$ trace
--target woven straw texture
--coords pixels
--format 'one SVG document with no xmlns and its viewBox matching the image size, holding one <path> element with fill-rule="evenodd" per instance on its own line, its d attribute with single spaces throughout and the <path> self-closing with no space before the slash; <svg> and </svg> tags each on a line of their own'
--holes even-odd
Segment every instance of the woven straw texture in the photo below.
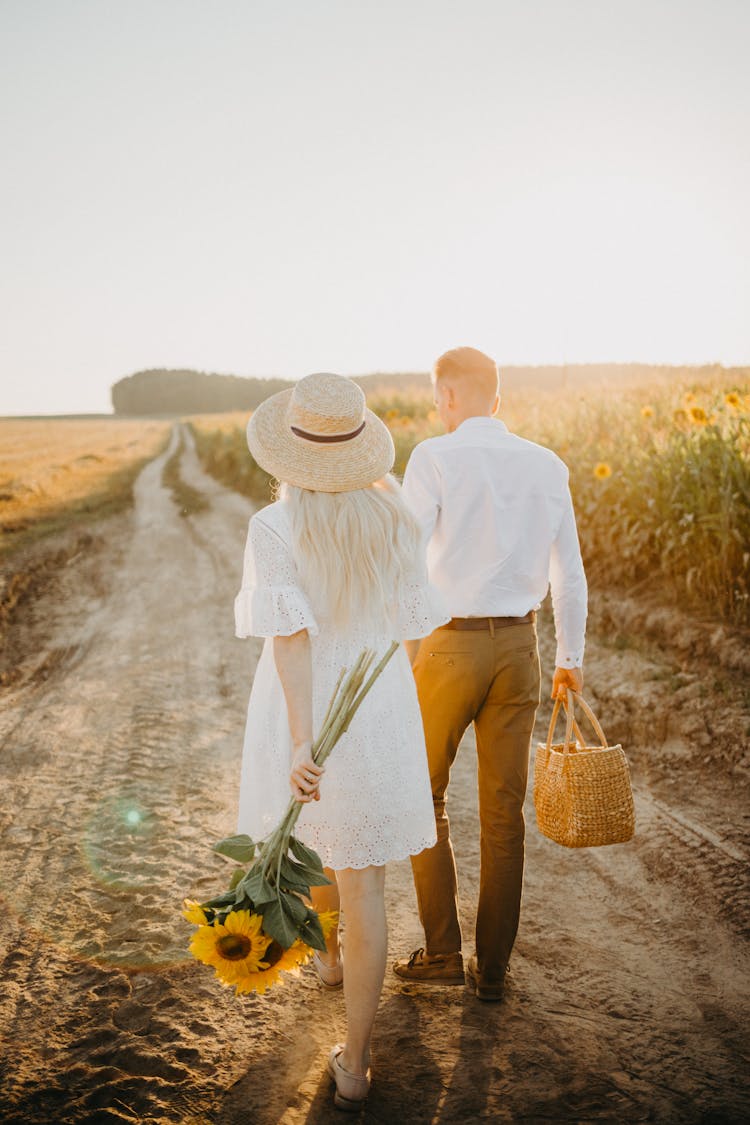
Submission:
<svg viewBox="0 0 750 1125">
<path fill-rule="evenodd" d="M 627 759 L 620 745 L 608 746 L 602 728 L 588 704 L 577 694 L 569 691 L 566 705 L 567 719 L 564 743 L 552 742 L 561 702 L 555 702 L 546 744 L 538 743 L 534 771 L 534 802 L 538 827 L 545 836 L 564 846 L 573 848 L 604 845 L 625 842 L 632 838 L 635 828 L 635 813 Z M 573 712 L 575 700 L 579 703 L 600 739 L 599 746 L 586 746 Z M 576 741 L 571 741 L 575 730 Z"/>
<path fill-rule="evenodd" d="M 258 407 L 248 422 L 247 439 L 250 452 L 260 466 L 278 480 L 309 490 L 333 493 L 365 488 L 386 475 L 394 465 L 395 451 L 390 432 L 380 419 L 366 408 L 364 392 L 351 379 L 332 374 L 321 373 L 304 377 L 294 387 L 271 396 Z"/>
</svg>

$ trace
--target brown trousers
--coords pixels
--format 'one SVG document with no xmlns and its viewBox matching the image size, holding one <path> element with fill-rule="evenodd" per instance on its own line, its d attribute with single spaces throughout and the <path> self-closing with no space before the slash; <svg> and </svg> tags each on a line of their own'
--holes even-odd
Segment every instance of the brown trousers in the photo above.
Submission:
<svg viewBox="0 0 750 1125">
<path fill-rule="evenodd" d="M 527 784 L 530 742 L 540 695 L 540 672 L 535 622 L 476 630 L 437 629 L 420 643 L 414 671 L 425 733 L 437 829 L 437 844 L 411 858 L 419 910 L 428 954 L 460 952 L 462 943 L 458 914 L 456 870 L 446 806 L 449 775 L 462 737 L 471 721 L 475 727 L 477 748 L 481 862 L 476 937 L 478 971 L 484 981 L 503 980 L 518 928 L 524 860 L 525 825 L 523 807 Z"/>
</svg>

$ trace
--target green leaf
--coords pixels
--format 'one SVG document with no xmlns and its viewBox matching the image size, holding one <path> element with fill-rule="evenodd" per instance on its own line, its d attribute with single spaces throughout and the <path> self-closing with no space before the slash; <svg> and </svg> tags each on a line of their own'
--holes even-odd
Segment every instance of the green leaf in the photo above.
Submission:
<svg viewBox="0 0 750 1125">
<path fill-rule="evenodd" d="M 324 873 L 322 861 L 315 851 L 307 847 L 295 837 L 291 837 L 289 843 L 290 848 L 298 863 L 294 865 L 300 878 L 304 875 L 309 886 L 320 886 L 331 885 L 331 881 Z"/>
<path fill-rule="evenodd" d="M 321 925 L 317 913 L 313 910 L 308 910 L 306 919 L 301 928 L 301 932 L 302 940 L 313 948 L 322 952 L 326 950 L 326 945 Z"/>
<path fill-rule="evenodd" d="M 280 871 L 280 883 L 284 887 L 309 897 L 310 891 L 310 885 L 306 877 L 305 870 L 302 866 L 294 863 L 287 858 L 281 860 Z"/>
<path fill-rule="evenodd" d="M 225 892 L 206 902 L 200 905 L 216 910 L 224 907 L 229 906 L 235 902 L 235 892 L 231 890 Z"/>
<path fill-rule="evenodd" d="M 229 889 L 234 890 L 245 876 L 245 872 L 243 868 L 239 867 L 233 872 L 230 880 Z"/>
<path fill-rule="evenodd" d="M 289 845 L 292 852 L 296 859 L 306 866 L 314 870 L 323 871 L 323 864 L 318 854 L 312 849 L 308 847 L 295 837 L 293 835 L 289 841 Z"/>
<path fill-rule="evenodd" d="M 309 911 L 307 906 L 298 895 L 292 892 L 285 892 L 281 890 L 279 898 L 282 908 L 287 916 L 291 918 L 298 928 L 306 922 Z"/>
<path fill-rule="evenodd" d="M 243 910 L 247 910 L 251 913 L 255 913 L 255 904 L 242 892 L 237 895 L 235 903 L 232 909 L 236 911 Z"/>
<path fill-rule="evenodd" d="M 244 877 L 237 888 L 238 893 L 241 888 L 257 907 L 276 899 L 276 890 L 264 879 L 261 864 L 256 864 Z"/>
<path fill-rule="evenodd" d="M 223 855 L 235 860 L 240 863 L 247 863 L 251 861 L 255 852 L 255 845 L 248 835 L 243 834 L 228 837 L 222 840 L 214 846 L 213 850 L 219 854 Z"/>
<path fill-rule="evenodd" d="M 299 928 L 288 916 L 277 899 L 260 908 L 263 918 L 263 931 L 269 936 L 274 939 L 287 950 L 299 936 Z"/>
<path fill-rule="evenodd" d="M 331 885 L 331 880 L 320 870 L 311 868 L 301 864 L 295 864 L 294 866 L 299 878 L 304 877 L 309 887 Z"/>
</svg>

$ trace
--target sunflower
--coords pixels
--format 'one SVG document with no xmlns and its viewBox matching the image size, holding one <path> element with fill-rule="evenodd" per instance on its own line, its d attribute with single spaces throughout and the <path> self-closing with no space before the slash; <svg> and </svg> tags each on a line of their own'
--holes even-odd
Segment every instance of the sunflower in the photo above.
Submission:
<svg viewBox="0 0 750 1125">
<path fill-rule="evenodd" d="M 741 404 L 739 395 L 734 392 L 727 392 L 724 397 L 725 404 L 734 410 L 738 410 Z"/>
<path fill-rule="evenodd" d="M 598 462 L 593 471 L 596 478 L 600 480 L 606 480 L 612 473 L 612 469 L 610 465 L 604 462 Z"/>
<path fill-rule="evenodd" d="M 281 972 L 287 972 L 294 976 L 299 975 L 300 968 L 311 959 L 313 948 L 298 939 L 286 951 L 275 941 L 271 943 L 265 955 L 264 962 L 258 971 L 252 971 L 248 968 L 243 968 L 238 974 L 235 982 L 236 994 L 255 992 L 262 994 L 277 983 L 283 983 Z M 338 922 L 338 911 L 323 911 L 319 915 L 323 936 L 327 939 Z"/>
<path fill-rule="evenodd" d="M 272 940 L 261 932 L 262 916 L 243 910 L 230 912 L 226 917 L 223 924 L 215 921 L 213 925 L 201 925 L 190 942 L 190 951 L 196 959 L 213 967 L 222 983 L 234 986 L 249 973 L 255 973 L 259 969 L 268 967 L 262 960 Z"/>
<path fill-rule="evenodd" d="M 277 983 L 284 983 L 280 976 L 282 971 L 288 972 L 295 976 L 299 974 L 300 967 L 309 961 L 313 952 L 312 948 L 298 939 L 290 948 L 285 950 L 274 942 L 275 950 L 268 961 L 261 962 L 259 968 L 254 971 L 248 966 L 239 970 L 231 983 L 235 985 L 236 994 L 255 992 L 263 994 Z"/>
<path fill-rule="evenodd" d="M 649 405 L 644 405 L 641 409 L 641 414 L 644 419 L 649 419 L 653 417 L 654 412 L 653 408 Z"/>
<path fill-rule="evenodd" d="M 690 420 L 694 425 L 703 426 L 708 424 L 709 420 L 704 409 L 699 406 L 691 406 L 689 412 Z"/>
<path fill-rule="evenodd" d="M 187 921 L 197 926 L 208 925 L 208 920 L 204 910 L 196 900 L 184 899 L 182 915 Z"/>
</svg>

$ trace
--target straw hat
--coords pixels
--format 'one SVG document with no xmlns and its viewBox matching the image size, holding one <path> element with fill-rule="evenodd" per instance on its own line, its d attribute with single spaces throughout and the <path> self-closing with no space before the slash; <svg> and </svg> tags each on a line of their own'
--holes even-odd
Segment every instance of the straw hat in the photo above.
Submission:
<svg viewBox="0 0 750 1125">
<path fill-rule="evenodd" d="M 332 493 L 350 491 L 366 487 L 387 474 L 393 466 L 395 455 L 393 441 L 387 428 L 375 414 L 366 408 L 364 392 L 352 380 L 335 374 L 320 373 L 301 378 L 294 387 L 271 396 L 258 407 L 247 424 L 247 440 L 250 452 L 260 466 L 277 479 L 308 490 Z"/>
</svg>

